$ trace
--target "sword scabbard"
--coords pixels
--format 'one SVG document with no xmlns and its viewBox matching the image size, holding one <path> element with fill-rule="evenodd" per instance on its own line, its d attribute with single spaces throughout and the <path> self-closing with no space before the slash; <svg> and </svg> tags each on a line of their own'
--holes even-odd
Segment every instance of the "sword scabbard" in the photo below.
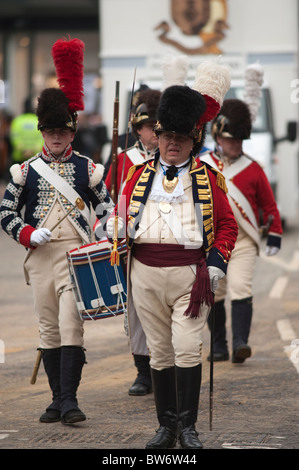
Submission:
<svg viewBox="0 0 299 470">
<path fill-rule="evenodd" d="M 38 349 L 36 360 L 32 376 L 30 382 L 31 384 L 35 384 L 37 376 L 41 361 L 42 355 L 42 350 L 40 349 Z"/>
</svg>

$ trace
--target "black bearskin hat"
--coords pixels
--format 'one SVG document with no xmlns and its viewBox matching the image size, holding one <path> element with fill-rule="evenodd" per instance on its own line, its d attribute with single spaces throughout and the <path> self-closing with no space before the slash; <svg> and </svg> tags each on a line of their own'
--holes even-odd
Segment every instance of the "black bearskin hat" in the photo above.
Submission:
<svg viewBox="0 0 299 470">
<path fill-rule="evenodd" d="M 38 106 L 37 104 L 36 114 L 38 118 L 38 129 L 42 130 L 45 128 L 67 128 L 75 131 L 76 123 L 73 118 L 69 111 L 69 100 L 66 96 L 64 92 L 58 88 L 48 88 L 43 90 L 38 100 Z"/>
<path fill-rule="evenodd" d="M 194 146 L 200 142 L 203 143 L 202 133 L 203 127 L 197 125 L 201 117 L 204 113 L 206 109 L 206 102 L 203 96 L 198 92 L 186 86 L 175 85 L 166 88 L 162 95 L 158 111 L 158 122 L 155 128 L 155 131 L 158 136 L 162 132 L 169 132 L 186 135 L 192 138 L 194 142 Z"/>
<path fill-rule="evenodd" d="M 147 89 L 140 92 L 137 99 L 135 106 L 135 111 L 134 115 L 131 120 L 132 129 L 132 133 L 138 138 L 137 131 L 144 123 L 149 122 L 153 122 L 155 124 L 157 120 L 157 111 L 159 104 L 161 96 L 161 92 L 159 90 Z"/>
<path fill-rule="evenodd" d="M 212 137 L 216 140 L 217 135 L 241 140 L 249 139 L 250 137 L 252 124 L 250 110 L 245 102 L 237 99 L 228 99 L 223 101 L 223 105 L 218 115 L 214 120 L 212 126 Z"/>
</svg>

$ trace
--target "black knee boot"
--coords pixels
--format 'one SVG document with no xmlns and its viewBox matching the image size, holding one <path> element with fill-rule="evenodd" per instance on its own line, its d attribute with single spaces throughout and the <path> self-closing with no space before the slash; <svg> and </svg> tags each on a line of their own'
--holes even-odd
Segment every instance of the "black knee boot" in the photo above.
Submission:
<svg viewBox="0 0 299 470">
<path fill-rule="evenodd" d="M 156 407 L 157 415 L 160 426 L 155 437 L 148 442 L 146 446 L 147 449 L 167 449 L 175 446 L 176 442 L 177 418 L 176 388 L 175 375 L 175 368 L 171 367 L 160 371 L 151 368 L 152 381 Z"/>
<path fill-rule="evenodd" d="M 233 350 L 232 363 L 243 363 L 245 359 L 251 356 L 251 347 L 247 344 L 249 336 L 252 318 L 252 297 L 250 297 L 245 299 L 232 301 L 232 320 Z"/>
<path fill-rule="evenodd" d="M 42 357 L 45 371 L 47 375 L 50 388 L 52 392 L 52 403 L 47 407 L 46 412 L 42 414 L 40 418 L 40 422 L 48 423 L 60 421 L 61 417 L 60 408 L 61 393 L 60 382 L 60 372 L 61 352 L 61 348 L 55 348 L 51 349 L 42 349 Z"/>
<path fill-rule="evenodd" d="M 82 347 L 68 346 L 63 346 L 61 354 L 61 376 L 60 380 L 61 386 L 61 420 L 63 424 L 70 424 L 86 420 L 85 416 L 78 407 L 77 396 L 76 398 L 77 391 L 81 378 L 82 369 L 85 362 L 85 354 Z"/>
<path fill-rule="evenodd" d="M 145 395 L 152 392 L 152 388 L 151 375 L 149 363 L 149 356 L 139 355 L 134 355 L 134 362 L 138 372 L 138 374 L 134 382 L 128 391 L 129 395 L 138 396 Z"/>
<path fill-rule="evenodd" d="M 213 361 L 225 361 L 229 359 L 229 355 L 228 350 L 226 336 L 226 312 L 224 303 L 224 299 L 223 301 L 216 302 L 214 306 L 214 332 L 213 337 L 214 335 L 213 350 Z M 211 312 L 208 318 L 208 326 L 211 331 Z M 210 356 L 208 356 L 208 360 L 210 360 Z"/>
<path fill-rule="evenodd" d="M 178 437 L 182 448 L 187 449 L 200 449 L 204 447 L 198 438 L 198 434 L 195 428 L 195 424 L 197 420 L 201 380 L 201 363 L 197 366 L 187 368 L 175 367 L 176 372 L 177 392 L 178 429 Z"/>
</svg>

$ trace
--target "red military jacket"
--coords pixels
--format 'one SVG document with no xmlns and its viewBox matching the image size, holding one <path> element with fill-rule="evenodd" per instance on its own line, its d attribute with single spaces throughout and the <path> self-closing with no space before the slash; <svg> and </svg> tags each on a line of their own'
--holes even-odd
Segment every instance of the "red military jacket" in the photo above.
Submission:
<svg viewBox="0 0 299 470">
<path fill-rule="evenodd" d="M 121 193 L 122 188 L 123 184 L 126 180 L 129 169 L 134 165 L 143 163 L 146 160 L 153 157 L 153 154 L 147 153 L 142 149 L 142 145 L 139 140 L 134 146 L 128 149 L 126 153 L 124 151 L 118 154 L 117 161 L 117 167 L 116 171 L 117 177 L 117 194 Z M 111 187 L 112 183 L 111 181 L 112 175 L 112 165 L 111 165 L 107 174 L 105 181 L 106 186 L 109 192 L 111 191 Z"/>
<path fill-rule="evenodd" d="M 281 241 L 282 228 L 280 216 L 272 189 L 265 173 L 262 168 L 255 160 L 244 154 L 226 170 L 223 169 L 223 161 L 213 152 L 200 157 L 201 161 L 209 163 L 222 172 L 225 177 L 229 195 L 234 206 L 234 210 L 238 210 L 237 221 L 242 219 L 257 232 L 259 228 L 262 217 L 262 224 L 266 225 L 269 220 L 269 216 L 272 216 L 272 221 L 269 230 L 267 245 L 280 247 Z M 246 229 L 246 223 L 242 227 Z"/>
<path fill-rule="evenodd" d="M 192 159 L 189 172 L 192 179 L 193 203 L 197 205 L 196 210 L 198 223 L 203 225 L 203 245 L 207 255 L 207 265 L 217 266 L 225 272 L 234 247 L 238 232 L 238 227 L 227 198 L 224 179 L 220 172 L 197 160 Z M 156 158 L 141 165 L 131 167 L 128 174 L 127 181 L 117 210 L 120 215 L 126 214 L 127 222 L 127 240 L 128 248 L 131 248 L 134 242 L 134 237 L 141 219 L 143 209 L 151 189 L 154 177 L 157 171 L 155 167 Z"/>
</svg>

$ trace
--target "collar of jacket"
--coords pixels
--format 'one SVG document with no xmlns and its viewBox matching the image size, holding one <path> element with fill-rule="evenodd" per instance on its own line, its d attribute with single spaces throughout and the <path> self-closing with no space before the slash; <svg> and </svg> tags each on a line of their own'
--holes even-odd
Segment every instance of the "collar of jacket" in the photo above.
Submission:
<svg viewBox="0 0 299 470">
<path fill-rule="evenodd" d="M 68 145 L 62 154 L 59 158 L 53 154 L 51 152 L 48 147 L 44 144 L 42 151 L 42 155 L 45 160 L 49 162 L 64 162 L 66 161 L 71 157 L 72 153 L 72 148 L 71 144 Z"/>
</svg>

